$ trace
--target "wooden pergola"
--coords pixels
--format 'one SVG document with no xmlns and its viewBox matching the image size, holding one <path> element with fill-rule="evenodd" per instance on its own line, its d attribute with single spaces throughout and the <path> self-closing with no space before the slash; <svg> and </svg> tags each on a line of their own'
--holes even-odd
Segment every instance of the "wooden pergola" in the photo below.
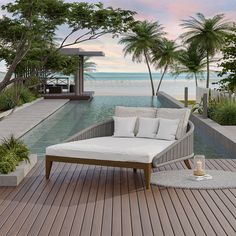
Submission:
<svg viewBox="0 0 236 236">
<path fill-rule="evenodd" d="M 62 54 L 70 56 L 74 55 L 79 57 L 79 62 L 77 71 L 75 73 L 75 93 L 73 97 L 73 99 L 90 99 L 93 95 L 94 92 L 90 91 L 84 91 L 84 57 L 92 57 L 105 56 L 105 54 L 101 51 L 87 51 L 83 50 L 80 48 L 64 48 L 59 51 L 62 53 Z"/>
</svg>

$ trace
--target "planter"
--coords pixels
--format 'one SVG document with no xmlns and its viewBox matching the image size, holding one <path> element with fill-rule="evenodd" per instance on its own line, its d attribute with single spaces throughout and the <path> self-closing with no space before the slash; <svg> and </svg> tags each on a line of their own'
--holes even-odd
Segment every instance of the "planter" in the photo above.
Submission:
<svg viewBox="0 0 236 236">
<path fill-rule="evenodd" d="M 20 166 L 17 166 L 15 171 L 8 174 L 0 174 L 0 186 L 18 186 L 19 184 L 30 171 L 35 165 L 37 162 L 37 155 L 35 154 L 31 154 L 29 158 L 30 159 L 30 163 L 26 163 L 25 161 L 20 162 L 19 165 Z"/>
</svg>

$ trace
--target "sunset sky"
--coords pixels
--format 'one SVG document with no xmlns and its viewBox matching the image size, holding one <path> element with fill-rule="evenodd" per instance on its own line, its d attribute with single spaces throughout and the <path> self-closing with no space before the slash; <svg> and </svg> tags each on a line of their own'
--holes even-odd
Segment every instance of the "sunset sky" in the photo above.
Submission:
<svg viewBox="0 0 236 236">
<path fill-rule="evenodd" d="M 190 16 L 194 16 L 196 12 L 201 12 L 207 17 L 211 17 L 216 14 L 222 13 L 226 14 L 226 18 L 232 21 L 236 21 L 236 0 L 111 0 L 109 1 L 101 1 L 107 6 L 118 7 L 135 11 L 137 12 L 136 18 L 140 20 L 146 19 L 152 21 L 159 21 L 164 26 L 167 33 L 167 37 L 171 39 L 176 39 L 182 31 L 179 25 L 182 19 L 186 19 Z M 92 58 L 93 61 L 97 63 L 97 71 L 104 72 L 146 72 L 146 66 L 142 63 L 137 65 L 131 61 L 130 57 L 124 58 L 122 51 L 122 46 L 117 43 L 119 39 L 113 39 L 109 36 L 105 36 L 95 41 L 81 44 L 79 47 L 88 50 L 100 50 L 104 52 L 106 56 L 103 58 Z M 57 36 L 62 37 L 66 34 L 63 29 L 60 29 Z M 0 0 L 1 5 L 10 1 Z M 64 0 L 67 2 L 75 2 L 72 0 Z M 98 1 L 86 1 L 93 3 Z"/>
</svg>

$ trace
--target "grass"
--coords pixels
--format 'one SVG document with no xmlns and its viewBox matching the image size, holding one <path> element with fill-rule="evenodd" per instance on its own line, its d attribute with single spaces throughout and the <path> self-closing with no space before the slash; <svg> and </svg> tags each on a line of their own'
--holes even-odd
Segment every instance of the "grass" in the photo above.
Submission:
<svg viewBox="0 0 236 236">
<path fill-rule="evenodd" d="M 196 104 L 196 100 L 188 100 L 188 105 L 191 105 L 192 106 Z M 184 104 L 186 102 L 183 100 L 179 100 L 180 102 Z"/>
</svg>

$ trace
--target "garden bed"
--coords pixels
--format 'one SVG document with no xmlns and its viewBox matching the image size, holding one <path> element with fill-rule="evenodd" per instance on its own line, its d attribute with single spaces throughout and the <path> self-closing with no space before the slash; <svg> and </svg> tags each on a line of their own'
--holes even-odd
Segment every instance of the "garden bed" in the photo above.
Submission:
<svg viewBox="0 0 236 236">
<path fill-rule="evenodd" d="M 15 171 L 8 174 L 0 174 L 0 186 L 18 186 L 20 183 L 26 176 L 35 165 L 37 162 L 37 155 L 35 154 L 31 154 L 29 158 L 30 162 L 31 163 L 29 163 L 25 161 L 20 162 Z"/>
</svg>

